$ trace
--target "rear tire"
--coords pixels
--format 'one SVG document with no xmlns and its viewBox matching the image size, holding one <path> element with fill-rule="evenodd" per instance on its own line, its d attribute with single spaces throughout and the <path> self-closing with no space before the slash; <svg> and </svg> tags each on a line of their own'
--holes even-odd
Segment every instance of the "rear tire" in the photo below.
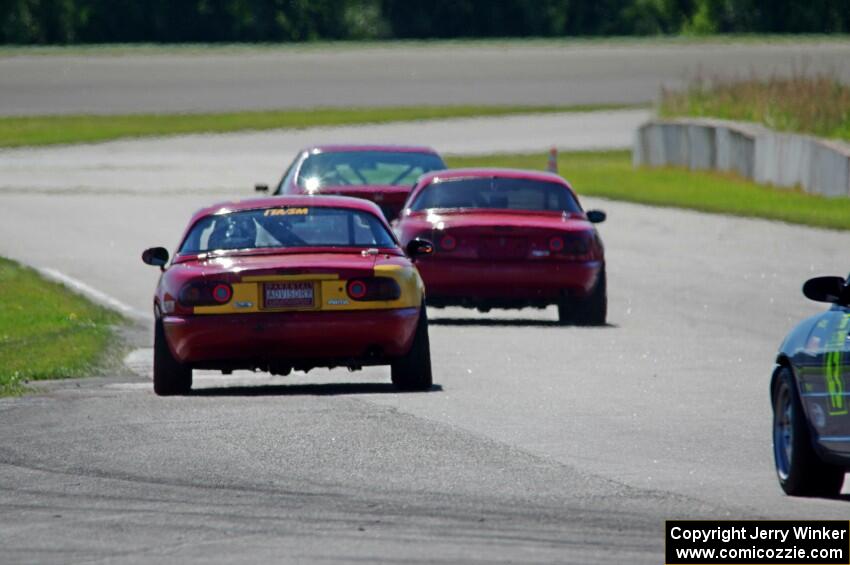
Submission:
<svg viewBox="0 0 850 565">
<path fill-rule="evenodd" d="M 786 494 L 793 496 L 813 496 L 834 497 L 840 495 L 845 473 L 844 469 L 824 462 L 819 458 L 812 445 L 810 433 L 790 368 L 780 368 L 774 395 L 773 418 L 773 443 L 776 472 L 781 487 Z"/>
<path fill-rule="evenodd" d="M 588 326 L 605 325 L 607 316 L 607 279 L 606 272 L 603 266 L 599 274 L 597 281 L 590 295 L 582 299 L 562 299 L 558 304 L 559 323 L 563 325 L 577 325 Z"/>
<path fill-rule="evenodd" d="M 430 389 L 433 383 L 432 376 L 427 315 L 424 301 L 420 308 L 420 313 L 416 331 L 410 351 L 405 356 L 398 359 L 391 364 L 391 381 L 399 390 L 408 391 L 426 391 Z"/>
<path fill-rule="evenodd" d="M 155 324 L 154 347 L 153 382 L 155 394 L 161 396 L 187 394 L 191 390 L 192 382 L 192 369 L 181 363 L 173 356 L 166 340 L 162 320 L 157 320 Z"/>
</svg>

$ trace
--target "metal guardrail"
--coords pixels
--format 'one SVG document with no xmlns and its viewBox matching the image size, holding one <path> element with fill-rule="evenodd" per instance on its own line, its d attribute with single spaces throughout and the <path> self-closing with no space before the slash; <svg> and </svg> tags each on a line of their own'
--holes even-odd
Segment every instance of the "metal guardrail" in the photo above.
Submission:
<svg viewBox="0 0 850 565">
<path fill-rule="evenodd" d="M 734 172 L 760 183 L 789 188 L 799 187 L 806 192 L 831 197 L 850 197 L 850 144 L 804 135 L 777 132 L 757 124 L 711 119 L 654 119 L 638 127 L 634 141 L 633 162 L 634 166 L 678 166 L 696 170 L 714 170 Z"/>
</svg>

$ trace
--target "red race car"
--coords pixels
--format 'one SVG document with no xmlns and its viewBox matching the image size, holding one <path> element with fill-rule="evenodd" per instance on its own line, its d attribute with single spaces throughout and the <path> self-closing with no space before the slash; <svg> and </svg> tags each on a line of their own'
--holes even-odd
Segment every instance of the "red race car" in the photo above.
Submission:
<svg viewBox="0 0 850 565">
<path fill-rule="evenodd" d="M 355 145 L 323 145 L 302 150 L 285 172 L 274 193 L 278 195 L 293 194 L 333 194 L 363 198 L 375 202 L 389 220 L 397 217 L 415 181 L 425 172 L 447 168 L 445 163 L 434 150 L 426 147 Z M 268 185 L 257 184 L 255 188 L 259 191 L 268 191 Z"/>
<path fill-rule="evenodd" d="M 607 310 L 605 260 L 602 242 L 593 224 L 604 221 L 604 212 L 582 210 L 575 192 L 565 180 L 555 174 L 520 170 L 482 168 L 439 171 L 422 176 L 413 189 L 395 228 L 402 243 L 424 238 L 434 242 L 436 251 L 416 264 L 426 284 L 428 305 L 475 307 L 484 312 L 493 307 L 505 308 L 540 307 L 557 304 L 560 323 L 596 325 L 605 323 Z"/>
<path fill-rule="evenodd" d="M 154 391 L 160 395 L 187 393 L 191 389 L 193 368 L 220 370 L 227 373 L 235 369 L 262 370 L 284 375 L 293 370 L 341 366 L 354 370 L 366 365 L 391 364 L 392 383 L 403 390 L 426 390 L 432 385 L 427 319 L 424 304 L 424 288 L 418 272 L 397 242 L 378 207 L 367 201 L 343 197 L 284 196 L 225 203 L 200 210 L 192 218 L 169 266 L 166 249 L 155 247 L 143 252 L 143 261 L 163 269 L 154 298 Z M 429 241 L 415 240 L 406 249 L 411 258 L 434 251 Z"/>
</svg>

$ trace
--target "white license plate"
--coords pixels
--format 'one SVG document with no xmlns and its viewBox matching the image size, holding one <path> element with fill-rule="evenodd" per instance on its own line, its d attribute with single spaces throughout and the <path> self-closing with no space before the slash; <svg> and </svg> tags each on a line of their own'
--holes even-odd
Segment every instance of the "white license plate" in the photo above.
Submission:
<svg viewBox="0 0 850 565">
<path fill-rule="evenodd" d="M 315 304 L 315 298 L 314 283 L 310 282 L 282 282 L 278 283 L 265 283 L 263 286 L 263 306 L 267 309 L 292 308 L 298 308 L 313 307 Z"/>
</svg>

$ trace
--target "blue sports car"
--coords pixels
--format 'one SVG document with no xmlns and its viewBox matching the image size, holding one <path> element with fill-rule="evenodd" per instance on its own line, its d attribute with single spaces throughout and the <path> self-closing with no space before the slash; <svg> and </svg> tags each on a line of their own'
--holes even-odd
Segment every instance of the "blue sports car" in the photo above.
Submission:
<svg viewBox="0 0 850 565">
<path fill-rule="evenodd" d="M 846 385 L 850 379 L 850 279 L 835 276 L 809 279 L 803 287 L 803 294 L 811 300 L 832 304 L 829 310 L 800 322 L 788 335 L 779 349 L 770 389 L 773 411 L 773 441 L 776 470 L 781 487 L 787 494 L 797 496 L 836 496 L 840 494 L 845 474 L 850 468 L 850 394 Z"/>
</svg>

